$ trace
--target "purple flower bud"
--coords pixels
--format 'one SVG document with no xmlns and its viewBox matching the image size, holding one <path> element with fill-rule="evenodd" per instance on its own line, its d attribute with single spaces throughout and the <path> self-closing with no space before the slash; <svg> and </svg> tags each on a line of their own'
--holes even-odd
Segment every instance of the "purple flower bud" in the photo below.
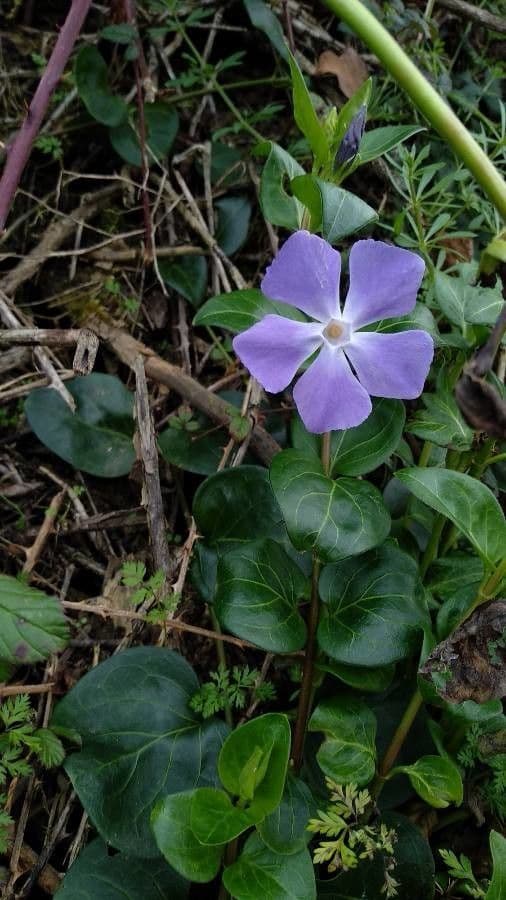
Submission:
<svg viewBox="0 0 506 900">
<path fill-rule="evenodd" d="M 336 155 L 336 164 L 340 165 L 350 160 L 357 154 L 364 131 L 367 112 L 366 106 L 362 105 L 351 121 L 344 135 Z"/>
</svg>

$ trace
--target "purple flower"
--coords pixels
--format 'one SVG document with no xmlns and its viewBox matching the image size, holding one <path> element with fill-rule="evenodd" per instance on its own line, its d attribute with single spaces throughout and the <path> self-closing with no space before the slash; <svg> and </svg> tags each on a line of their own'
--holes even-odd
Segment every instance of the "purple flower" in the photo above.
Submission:
<svg viewBox="0 0 506 900">
<path fill-rule="evenodd" d="M 339 298 L 340 254 L 321 238 L 303 230 L 293 234 L 285 243 L 266 272 L 260 288 L 267 297 L 290 304 L 305 313 L 312 321 L 302 322 L 270 314 L 236 337 L 233 342 L 234 350 L 251 373 L 268 392 L 277 393 L 288 386 L 303 363 L 317 351 L 318 355 L 295 384 L 293 395 L 298 411 L 308 431 L 318 433 L 357 426 L 368 417 L 372 409 L 370 396 L 410 399 L 420 396 L 433 356 L 433 341 L 425 331 L 415 330 L 384 334 L 360 329 L 381 319 L 405 315 L 413 309 L 424 272 L 424 262 L 415 253 L 373 240 L 360 240 L 352 246 L 349 258 L 350 285 L 342 312 Z"/>
</svg>

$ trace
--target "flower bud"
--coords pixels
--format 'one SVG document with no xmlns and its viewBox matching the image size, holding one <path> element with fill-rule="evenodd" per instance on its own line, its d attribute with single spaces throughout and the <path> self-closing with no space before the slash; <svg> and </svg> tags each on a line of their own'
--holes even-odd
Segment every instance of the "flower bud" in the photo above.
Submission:
<svg viewBox="0 0 506 900">
<path fill-rule="evenodd" d="M 344 135 L 336 155 L 336 164 L 340 165 L 350 160 L 357 154 L 364 131 L 366 119 L 367 109 L 365 105 L 362 105 L 351 121 Z"/>
</svg>

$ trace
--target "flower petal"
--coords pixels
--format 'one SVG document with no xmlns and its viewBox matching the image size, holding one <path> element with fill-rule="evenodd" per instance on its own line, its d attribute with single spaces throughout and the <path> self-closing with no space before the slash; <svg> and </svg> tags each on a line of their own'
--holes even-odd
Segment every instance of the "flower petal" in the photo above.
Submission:
<svg viewBox="0 0 506 900">
<path fill-rule="evenodd" d="M 262 292 L 269 298 L 291 304 L 318 321 L 327 321 L 331 318 L 340 318 L 339 287 L 341 263 L 339 254 L 324 239 L 303 230 L 294 233 L 284 244 L 267 270 L 261 284 Z"/>
<path fill-rule="evenodd" d="M 342 350 L 324 345 L 319 355 L 298 381 L 293 392 L 294 399 L 303 422 L 307 430 L 313 433 L 321 433 L 332 430 L 339 430 L 356 426 L 366 419 L 371 412 L 372 405 L 368 394 L 353 374 Z"/>
<path fill-rule="evenodd" d="M 287 387 L 294 377 L 299 367 L 318 347 L 323 342 L 321 325 L 314 323 L 305 323 L 292 320 L 276 315 L 269 314 L 250 328 L 236 336 L 233 341 L 234 350 L 245 366 L 267 391 L 276 393 Z"/>
<path fill-rule="evenodd" d="M 421 394 L 433 358 L 434 348 L 432 338 L 422 329 L 389 334 L 370 332 L 355 332 L 345 350 L 346 354 L 352 365 L 361 384 L 373 396 L 403 399 L 414 399 Z"/>
<path fill-rule="evenodd" d="M 424 261 L 415 253 L 379 241 L 369 240 L 360 240 L 352 246 L 349 258 L 350 285 L 343 312 L 343 318 L 355 328 L 359 328 L 382 319 L 405 315 L 414 307 L 417 293 L 421 283 L 425 269 Z"/>
</svg>

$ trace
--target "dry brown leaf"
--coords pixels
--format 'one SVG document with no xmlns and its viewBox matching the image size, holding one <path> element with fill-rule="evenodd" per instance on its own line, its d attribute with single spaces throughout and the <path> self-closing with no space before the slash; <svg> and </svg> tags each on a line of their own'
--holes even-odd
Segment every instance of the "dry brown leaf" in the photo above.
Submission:
<svg viewBox="0 0 506 900">
<path fill-rule="evenodd" d="M 464 261 L 472 261 L 474 250 L 473 243 L 473 239 L 469 237 L 455 238 L 446 237 L 441 241 L 446 250 L 446 257 L 445 261 L 448 267 Z"/>
<path fill-rule="evenodd" d="M 339 88 L 346 97 L 350 98 L 358 89 L 368 77 L 368 70 L 366 64 L 357 52 L 351 47 L 347 47 L 340 56 L 329 50 L 324 51 L 319 57 L 315 71 L 315 75 L 321 75 L 332 74 L 336 76 L 339 84 Z"/>
</svg>

